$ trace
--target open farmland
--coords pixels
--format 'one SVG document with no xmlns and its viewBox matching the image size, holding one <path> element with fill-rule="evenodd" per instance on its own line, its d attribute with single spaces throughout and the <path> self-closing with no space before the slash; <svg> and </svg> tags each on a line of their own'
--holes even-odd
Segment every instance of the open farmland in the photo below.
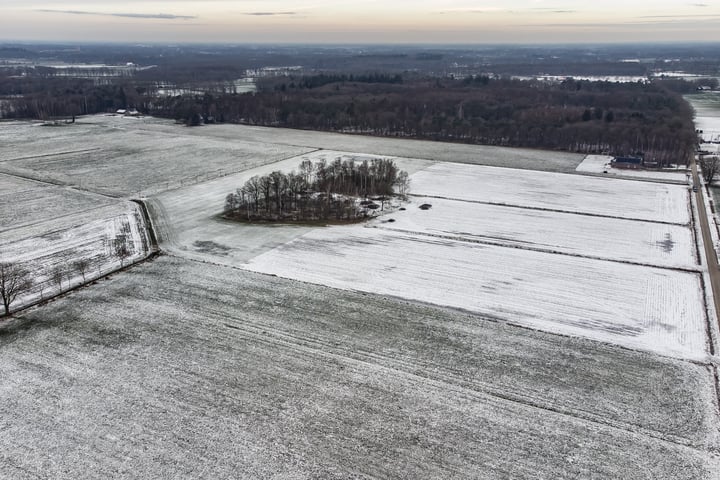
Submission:
<svg viewBox="0 0 720 480">
<path fill-rule="evenodd" d="M 164 192 L 148 199 L 148 206 L 153 215 L 158 238 L 165 250 L 198 259 L 209 259 L 227 264 L 240 265 L 257 255 L 313 230 L 307 226 L 297 225 L 244 225 L 239 228 L 238 223 L 221 219 L 226 195 L 243 186 L 251 177 L 266 175 L 275 170 L 289 172 L 297 169 L 303 160 L 332 162 L 335 158 L 352 159 L 360 163 L 364 159 L 377 158 L 369 155 L 323 150 L 290 158 L 286 160 L 250 169 L 246 171 L 179 189 Z M 435 163 L 426 160 L 393 158 L 400 167 L 412 173 Z M 241 227 L 242 236 L 237 234 Z"/>
<path fill-rule="evenodd" d="M 0 434 L 0 475 L 9 478 L 112 476 L 120 477 L 365 478 L 472 478 L 545 478 L 582 477 L 687 480 L 713 478 L 720 464 L 705 451 L 716 445 L 717 421 L 709 372 L 702 366 L 575 339 L 519 329 L 470 315 L 361 294 L 339 291 L 187 260 L 161 258 L 24 315 L 0 334 L 0 400 L 13 415 L 2 416 Z"/>
<path fill-rule="evenodd" d="M 203 142 L 210 138 L 225 143 L 237 141 L 237 139 L 251 139 L 255 142 L 298 147 L 304 147 L 310 150 L 320 149 L 349 152 L 358 152 L 389 157 L 398 157 L 428 159 L 435 161 L 490 165 L 502 167 L 572 173 L 583 160 L 584 155 L 564 152 L 547 152 L 539 150 L 448 143 L 409 139 L 398 139 L 279 128 L 219 124 L 201 128 L 188 128 L 176 125 L 166 120 L 152 118 L 134 119 L 126 119 L 110 116 L 90 116 L 82 121 L 99 125 L 117 126 L 120 121 L 123 129 L 151 133 L 168 133 L 172 135 L 186 135 Z"/>
<path fill-rule="evenodd" d="M 15 304 L 27 304 L 81 283 L 85 280 L 95 279 L 124 265 L 146 258 L 152 249 L 143 217 L 137 205 L 130 202 L 117 202 L 111 205 L 87 210 L 0 233 L 0 249 L 4 260 L 11 260 L 25 266 L 34 280 L 33 285 Z M 120 237 L 127 249 L 127 257 L 121 260 L 116 254 L 115 246 Z M 55 270 L 63 273 L 62 285 L 57 285 L 52 277 Z M 75 264 L 79 261 L 87 262 L 83 272 L 79 272 Z"/>
<path fill-rule="evenodd" d="M 103 122 L 93 122 L 103 117 L 90 117 L 90 121 L 76 124 L 55 127 L 33 126 L 33 143 L 27 144 L 27 127 L 9 135 L 0 147 L 0 171 L 67 185 L 77 186 L 85 190 L 115 196 L 146 195 L 233 173 L 313 150 L 308 148 L 251 141 L 241 138 L 222 141 L 188 136 L 186 127 L 175 126 L 173 132 L 163 133 L 141 128 L 143 119 L 126 118 L 110 116 Z M 131 127 L 136 122 L 139 127 Z"/>
<path fill-rule="evenodd" d="M 385 215 L 367 225 L 373 227 L 463 241 L 515 247 L 552 253 L 561 253 L 591 258 L 674 268 L 699 269 L 692 230 L 684 226 L 615 218 L 602 218 L 568 213 L 519 208 L 462 201 L 414 196 L 406 206 L 407 210 Z M 432 208 L 428 210 L 418 209 L 421 204 L 431 204 Z"/>
<path fill-rule="evenodd" d="M 189 129 L 163 120 L 97 116 L 66 127 L 32 127 L 9 123 L 12 143 L 0 145 L 0 170 L 60 184 L 56 186 L 0 174 L 0 194 L 11 195 L 33 188 L 57 197 L 60 206 L 53 216 L 34 206 L 0 230 L 0 251 L 47 269 L 88 257 L 97 276 L 119 266 L 111 244 L 118 234 L 128 234 L 139 260 L 152 248 L 137 204 L 113 197 L 144 194 L 162 251 L 166 253 L 0 322 L 0 400 L 9 414 L 0 414 L 0 478 L 519 478 L 718 479 L 720 438 L 714 347 L 693 223 L 687 190 L 677 185 L 565 174 L 574 171 L 583 156 L 225 125 Z M 365 158 L 370 153 L 393 159 L 411 174 L 411 198 L 401 211 L 394 205 L 366 224 L 332 227 L 240 224 L 220 218 L 226 196 L 252 176 L 295 169 L 303 159 Z"/>
<path fill-rule="evenodd" d="M 152 251 L 144 219 L 136 204 L 80 190 L 4 174 L 0 174 L 0 200 L 5 207 L 0 212 L 0 254 L 3 262 L 13 262 L 22 266 L 34 281 L 32 287 L 23 291 L 13 304 L 14 308 L 40 300 L 88 280 L 97 278 L 126 264 L 145 258 Z M 118 258 L 116 247 L 119 241 L 126 247 L 123 259 Z M 76 266 L 81 262 L 81 270 Z"/>
<path fill-rule="evenodd" d="M 652 221 L 685 225 L 690 221 L 688 194 L 686 186 L 616 179 L 555 174 L 548 172 L 534 172 L 502 168 L 463 165 L 448 163 L 439 163 L 412 176 L 412 194 L 519 207 L 562 211 L 581 214 Z"/>
<path fill-rule="evenodd" d="M 3 142 L 0 146 L 0 172 L 20 175 L 113 196 L 143 196 L 195 184 L 321 149 L 364 152 L 370 154 L 497 165 L 558 171 L 573 171 L 582 160 L 582 155 L 558 153 L 550 157 L 539 151 L 470 145 L 451 145 L 422 141 L 408 141 L 290 130 L 222 125 L 191 128 L 152 118 L 133 118 L 110 115 L 84 117 L 75 124 L 54 127 L 18 122 L 3 124 Z M 28 142 L 28 135 L 32 135 L 34 141 Z"/>
<path fill-rule="evenodd" d="M 485 245 L 397 232 L 353 227 L 335 227 L 324 231 L 314 231 L 251 260 L 247 267 L 251 270 L 334 287 L 400 297 L 469 310 L 494 318 L 556 333 L 570 334 L 683 357 L 702 359 L 708 354 L 702 285 L 698 274 L 645 267 L 519 249 Z"/>
<path fill-rule="evenodd" d="M 104 197 L 63 187 L 56 186 L 12 176 L 0 174 L 0 200 L 4 208 L 0 209 L 0 232 L 37 223 L 82 211 L 112 204 L 114 200 Z"/>
<path fill-rule="evenodd" d="M 692 230 L 687 225 L 690 219 L 686 188 L 682 186 L 455 164 L 439 163 L 420 169 L 410 177 L 415 197 L 407 209 L 379 217 L 365 228 L 361 225 L 321 229 L 298 226 L 239 225 L 217 218 L 225 194 L 242 185 L 252 175 L 297 168 L 300 157 L 178 191 L 167 192 L 151 200 L 162 246 L 177 254 L 332 287 L 389 295 L 464 309 L 525 326 L 595 339 L 687 358 L 704 359 L 709 352 L 703 287 Z M 416 207 L 423 202 L 437 202 L 437 208 L 422 212 Z M 412 160 L 402 158 L 400 163 L 411 164 Z M 429 192 L 439 198 L 425 197 Z"/>
</svg>

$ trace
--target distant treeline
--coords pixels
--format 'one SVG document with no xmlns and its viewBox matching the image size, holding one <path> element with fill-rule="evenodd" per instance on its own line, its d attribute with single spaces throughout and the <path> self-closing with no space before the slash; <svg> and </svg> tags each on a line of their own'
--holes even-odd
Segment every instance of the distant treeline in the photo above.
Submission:
<svg viewBox="0 0 720 480">
<path fill-rule="evenodd" d="M 174 119 L 192 125 L 213 121 L 398 137 L 404 137 L 479 144 L 623 155 L 642 154 L 646 160 L 661 163 L 684 163 L 692 153 L 696 142 L 692 110 L 680 94 L 696 90 L 700 83 L 669 79 L 645 83 L 590 82 L 570 79 L 557 83 L 477 76 L 460 79 L 419 77 L 412 75 L 370 73 L 283 76 L 261 80 L 256 94 L 238 94 L 220 91 L 161 98 L 152 85 L 137 83 L 139 79 L 108 80 L 108 85 L 89 80 L 56 78 L 10 78 L 0 76 L 0 116 L 20 118 L 42 118 L 107 112 L 122 108 L 135 108 L 143 113 Z"/>
<path fill-rule="evenodd" d="M 403 196 L 407 190 L 409 181 L 407 173 L 399 170 L 392 160 L 386 159 L 365 160 L 359 163 L 339 158 L 329 164 L 323 160 L 315 163 L 305 159 L 300 165 L 299 173 L 275 171 L 265 176 L 254 176 L 235 192 L 227 195 L 224 209 L 226 217 L 250 221 L 294 221 L 299 222 L 337 220 L 351 221 L 366 217 L 378 205 L 367 198 L 385 198 L 394 194 L 394 185 Z"/>
<path fill-rule="evenodd" d="M 283 82 L 275 86 L 275 90 L 286 91 L 289 87 L 290 89 L 299 88 L 317 88 L 328 84 L 349 82 L 366 83 L 400 84 L 404 82 L 400 74 L 391 75 L 376 73 L 370 74 L 322 74 L 310 76 L 304 76 L 297 79 L 291 79 L 290 82 Z"/>
<path fill-rule="evenodd" d="M 412 80 L 401 83 L 370 83 L 340 81 L 313 88 L 300 88 L 301 82 L 288 78 L 274 79 L 255 95 L 213 95 L 168 98 L 156 101 L 152 114 L 181 120 L 202 116 L 219 121 L 383 136 L 408 137 L 445 141 L 622 155 L 643 154 L 647 160 L 662 164 L 685 163 L 693 151 L 696 141 L 692 110 L 677 91 L 680 84 L 674 81 L 671 89 L 660 83 L 623 83 L 568 80 L 558 83 L 527 81 L 481 76 L 463 80 L 443 79 Z"/>
</svg>

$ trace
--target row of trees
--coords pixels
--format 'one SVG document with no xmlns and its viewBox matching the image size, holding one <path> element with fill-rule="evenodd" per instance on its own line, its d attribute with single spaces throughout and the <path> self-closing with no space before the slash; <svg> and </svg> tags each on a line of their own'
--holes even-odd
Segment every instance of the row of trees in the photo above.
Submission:
<svg viewBox="0 0 720 480">
<path fill-rule="evenodd" d="M 298 174 L 294 171 L 287 173 L 276 171 L 264 176 L 254 176 L 235 192 L 227 195 L 224 210 L 227 217 L 253 221 L 326 221 L 330 219 L 351 221 L 368 216 L 378 205 L 367 198 L 374 198 L 383 201 L 397 189 L 400 195 L 406 195 L 409 185 L 408 172 L 400 171 L 392 160 L 377 158 L 360 162 L 337 158 L 329 164 L 324 159 L 314 163 L 306 159 L 300 164 Z"/>
<path fill-rule="evenodd" d="M 73 275 L 80 275 L 84 284 L 87 274 L 90 270 L 92 265 L 91 259 L 83 257 L 68 262 L 64 262 L 54 267 L 47 273 L 45 282 L 39 282 L 33 275 L 33 271 L 23 264 L 16 262 L 0 262 L 0 298 L 3 304 L 5 315 L 9 315 L 13 304 L 19 296 L 26 295 L 33 289 L 38 290 L 42 301 L 44 291 L 47 286 L 46 281 L 57 287 L 58 291 L 62 291 L 63 285 L 67 281 L 68 286 Z M 122 267 L 124 263 L 132 254 L 132 250 L 128 243 L 126 235 L 120 234 L 112 240 L 112 254 L 118 258 Z"/>
</svg>

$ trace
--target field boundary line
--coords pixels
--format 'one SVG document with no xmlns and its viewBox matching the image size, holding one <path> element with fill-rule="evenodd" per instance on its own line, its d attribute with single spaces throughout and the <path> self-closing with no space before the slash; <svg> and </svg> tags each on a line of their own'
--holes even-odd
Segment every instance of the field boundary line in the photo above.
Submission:
<svg viewBox="0 0 720 480">
<path fill-rule="evenodd" d="M 475 200 L 461 199 L 451 197 L 434 195 L 427 195 L 411 193 L 407 196 L 419 198 L 425 198 L 445 200 L 461 202 L 480 204 L 539 211 L 579 215 L 600 218 L 608 218 L 622 220 L 668 225 L 687 227 L 690 225 L 690 220 L 686 223 L 671 222 L 658 220 L 654 220 L 631 217 L 625 217 L 576 211 L 533 206 L 527 206 L 497 202 Z"/>
<path fill-rule="evenodd" d="M 504 243 L 500 241 L 485 240 L 481 238 L 475 239 L 458 236 L 438 234 L 427 232 L 423 232 L 401 229 L 390 228 L 379 225 L 366 225 L 365 228 L 373 228 L 389 232 L 398 232 L 412 235 L 425 236 L 459 242 L 478 244 L 523 250 L 533 251 L 541 253 L 554 254 L 599 261 L 605 261 L 623 264 L 652 268 L 656 268 L 696 274 L 702 273 L 701 268 L 677 267 L 667 266 L 624 260 L 567 252 L 546 248 L 527 246 L 518 244 Z"/>
<path fill-rule="evenodd" d="M 110 208 L 117 205 L 115 204 L 109 204 L 89 208 L 84 210 L 80 210 L 70 213 L 53 217 L 54 218 L 29 223 L 15 226 L 0 230 L 0 234 L 12 231 L 26 228 L 51 222 L 56 220 L 74 216 L 80 216 L 87 213 L 106 208 Z M 122 204 L 124 202 L 118 199 L 118 203 Z M 76 225 L 72 225 L 71 227 L 78 226 Z M 47 232 L 52 233 L 53 231 Z"/>
<path fill-rule="evenodd" d="M 40 158 L 46 158 L 56 156 L 78 154 L 95 152 L 102 151 L 102 148 L 98 147 L 97 148 L 69 151 L 61 152 L 39 155 L 35 155 L 23 157 L 19 157 L 0 160 L 0 163 L 4 163 L 9 162 L 26 160 Z"/>
</svg>

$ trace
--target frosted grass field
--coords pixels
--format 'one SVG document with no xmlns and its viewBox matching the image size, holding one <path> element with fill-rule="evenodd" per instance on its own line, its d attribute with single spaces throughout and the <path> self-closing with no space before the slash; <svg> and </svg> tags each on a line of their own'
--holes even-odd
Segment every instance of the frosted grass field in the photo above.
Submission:
<svg viewBox="0 0 720 480">
<path fill-rule="evenodd" d="M 314 163 L 323 160 L 329 163 L 338 158 L 360 162 L 365 159 L 379 158 L 373 155 L 322 150 L 302 155 L 235 174 L 179 189 L 164 192 L 149 199 L 149 206 L 155 219 L 155 227 L 165 250 L 199 259 L 211 258 L 225 264 L 241 264 L 255 256 L 312 230 L 308 226 L 268 225 L 242 225 L 219 218 L 222 213 L 226 195 L 243 186 L 251 177 L 265 175 L 275 170 L 289 172 L 293 170 L 298 171 L 302 160 L 309 160 Z M 413 173 L 434 163 L 425 160 L 394 158 L 399 167 Z"/>
<path fill-rule="evenodd" d="M 174 135 L 182 134 L 205 141 L 210 138 L 222 142 L 232 142 L 241 139 L 251 139 L 256 142 L 306 148 L 311 151 L 319 149 L 348 152 L 361 152 L 374 155 L 422 159 L 435 161 L 490 165 L 521 169 L 572 172 L 583 159 L 583 155 L 573 153 L 524 149 L 448 143 L 397 138 L 386 138 L 291 129 L 221 124 L 198 128 L 187 128 L 173 124 L 171 121 L 153 118 L 129 119 L 109 116 L 93 116 L 83 118 L 83 122 L 113 127 L 121 121 L 120 126 L 129 131 L 134 130 L 148 134 L 163 133 Z"/>
<path fill-rule="evenodd" d="M 353 151 L 376 155 L 487 164 L 558 171 L 573 171 L 583 158 L 579 155 L 557 152 L 550 155 L 542 151 L 390 139 L 292 130 L 229 125 L 214 125 L 192 128 L 153 118 L 131 118 L 109 115 L 96 115 L 79 118 L 76 124 L 52 127 L 22 122 L 9 122 L 0 126 L 4 140 L 0 147 L 0 171 L 77 187 L 89 191 L 120 197 L 153 195 L 167 190 L 184 187 L 321 149 L 337 151 Z"/>
<path fill-rule="evenodd" d="M 412 195 L 449 197 L 461 200 L 534 208 L 553 209 L 576 213 L 682 224 L 687 224 L 690 219 L 687 186 L 635 181 L 550 173 L 481 166 L 473 166 L 448 163 L 438 163 L 413 175 L 411 189 Z"/>
</svg>

